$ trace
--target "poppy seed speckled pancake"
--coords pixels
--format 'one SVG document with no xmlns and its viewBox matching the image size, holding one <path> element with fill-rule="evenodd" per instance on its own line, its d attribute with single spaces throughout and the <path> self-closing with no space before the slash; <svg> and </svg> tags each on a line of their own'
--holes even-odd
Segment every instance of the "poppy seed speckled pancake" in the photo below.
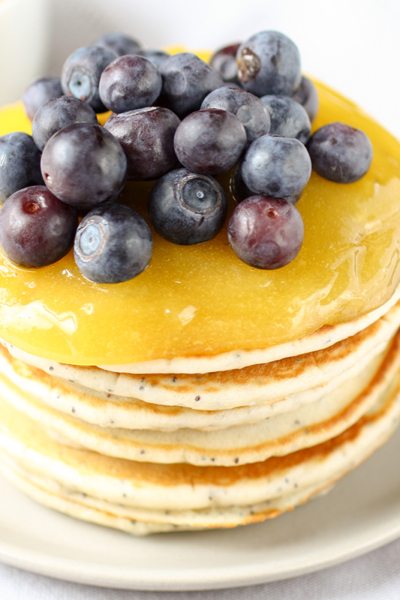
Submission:
<svg viewBox="0 0 400 600">
<path fill-rule="evenodd" d="M 380 307 L 352 321 L 344 322 L 333 325 L 326 325 L 305 337 L 293 340 L 289 342 L 256 350 L 238 350 L 212 356 L 163 359 L 130 364 L 116 365 L 103 365 L 98 368 L 121 373 L 143 374 L 156 373 L 184 373 L 188 374 L 207 373 L 226 370 L 239 369 L 249 366 L 271 362 L 323 349 L 354 335 L 382 317 L 400 299 L 400 288 L 398 288 L 390 299 Z M 51 361 L 43 362 L 49 365 Z"/>
<path fill-rule="evenodd" d="M 288 412 L 293 412 L 312 402 L 317 402 L 345 383 L 350 383 L 343 393 L 350 398 L 354 384 L 359 385 L 359 379 L 374 376 L 374 365 L 380 364 L 381 354 L 374 355 L 370 363 L 357 362 L 350 368 L 330 381 L 325 385 L 310 389 L 303 393 L 290 395 L 270 404 L 262 404 L 217 411 L 203 411 L 180 407 L 161 406 L 126 397 L 95 391 L 54 377 L 11 356 L 6 349 L 0 347 L 0 368 L 3 375 L 0 381 L 10 382 L 24 394 L 59 411 L 73 415 L 83 421 L 105 428 L 141 429 L 163 431 L 172 431 L 183 428 L 188 428 L 209 431 L 240 425 L 255 423 Z"/>
<path fill-rule="evenodd" d="M 254 365 L 263 364 L 277 361 L 283 358 L 293 357 L 327 348 L 341 341 L 353 336 L 378 320 L 390 310 L 400 298 L 400 286 L 388 301 L 380 307 L 352 321 L 323 326 L 323 327 L 303 338 L 295 339 L 288 343 L 257 350 L 238 350 L 212 356 L 201 357 L 197 356 L 147 361 L 131 364 L 100 366 L 99 369 L 120 374 L 196 374 L 235 370 Z M 65 379 L 74 379 L 79 381 L 85 371 L 72 365 L 60 363 L 30 354 L 4 341 L 0 340 L 14 356 L 28 363 Z M 110 385 L 113 379 L 109 377 Z"/>
<path fill-rule="evenodd" d="M 68 445 L 88 448 L 107 455 L 138 461 L 161 463 L 171 463 L 186 462 L 200 466 L 245 464 L 291 453 L 304 448 L 316 445 L 338 435 L 351 426 L 375 404 L 380 395 L 400 369 L 400 334 L 397 334 L 384 356 L 377 355 L 358 377 L 346 382 L 316 402 L 307 404 L 294 412 L 288 412 L 248 425 L 243 425 L 205 432 L 187 428 L 174 431 L 141 430 L 97 427 L 86 423 L 73 415 L 67 415 L 48 407 L 37 398 L 23 392 L 4 377 L 0 377 L 0 394 L 17 409 L 35 420 L 57 439 Z"/>
<path fill-rule="evenodd" d="M 83 367 L 62 365 L 60 370 L 53 366 L 50 370 L 51 374 L 62 377 L 92 389 L 117 395 L 131 397 L 155 404 L 171 406 L 182 406 L 200 410 L 220 410 L 261 403 L 271 403 L 287 396 L 324 385 L 357 363 L 362 368 L 363 361 L 384 350 L 385 346 L 400 325 L 400 302 L 378 320 L 362 331 L 325 349 L 260 365 L 256 365 L 235 370 L 193 375 L 182 374 L 178 375 L 153 374 L 149 375 L 119 374 L 105 371 L 96 367 Z M 15 348 L 7 346 L 13 355 L 22 356 Z M 40 363 L 40 359 L 34 362 Z"/>
<path fill-rule="evenodd" d="M 100 500 L 100 504 L 109 507 L 108 514 L 112 516 L 116 504 L 121 505 L 120 515 L 126 506 L 138 511 L 130 513 L 130 520 L 136 513 L 136 518 L 149 523 L 165 522 L 159 529 L 165 529 L 165 523 L 186 527 L 230 526 L 265 519 L 272 508 L 273 516 L 280 512 L 273 501 L 286 496 L 290 505 L 283 509 L 292 508 L 296 502 L 289 496 L 299 491 L 297 498 L 299 502 L 327 487 L 362 461 L 386 440 L 397 425 L 400 417 L 400 402 L 397 376 L 366 415 L 340 435 L 324 443 L 280 457 L 274 457 L 262 462 L 234 467 L 199 467 L 184 464 L 164 465 L 131 461 L 107 457 L 91 451 L 67 447 L 55 441 L 33 421 L 17 411 L 4 401 L 0 401 L 0 449 L 21 471 L 47 481 L 54 495 L 53 480 L 64 489 L 64 494 L 72 493 L 66 504 L 72 503 L 77 517 L 86 496 Z M 82 509 L 82 518 L 95 520 L 88 510 Z M 55 502 L 53 507 L 69 512 L 65 504 Z M 121 528 L 118 519 L 114 514 L 114 526 Z M 97 514 L 97 523 L 102 510 L 92 508 Z M 79 495 L 81 499 L 77 506 L 75 500 Z M 301 490 L 306 493 L 301 500 Z"/>
<path fill-rule="evenodd" d="M 278 516 L 286 511 L 291 510 L 315 496 L 322 495 L 328 491 L 337 480 L 332 480 L 298 490 L 256 505 L 245 507 L 225 507 L 221 509 L 208 509 L 196 511 L 148 511 L 129 507 L 95 498 L 65 487 L 54 480 L 36 475 L 21 468 L 6 455 L 0 454 L 1 461 L 0 470 L 8 480 L 34 500 L 46 506 L 76 518 L 115 528 L 137 536 L 163 532 L 186 530 L 195 530 L 211 528 L 228 528 L 262 521 Z"/>
</svg>

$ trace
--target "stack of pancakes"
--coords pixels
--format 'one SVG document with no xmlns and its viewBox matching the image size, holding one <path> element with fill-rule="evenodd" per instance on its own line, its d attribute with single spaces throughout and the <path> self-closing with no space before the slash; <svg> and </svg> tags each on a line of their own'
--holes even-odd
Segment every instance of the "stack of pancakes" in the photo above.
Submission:
<svg viewBox="0 0 400 600">
<path fill-rule="evenodd" d="M 71 256 L 39 271 L 19 269 L 0 259 L 0 471 L 33 499 L 69 515 L 139 535 L 160 531 L 228 527 L 260 521 L 278 515 L 324 492 L 386 441 L 400 419 L 400 273 L 399 144 L 343 98 L 320 86 L 321 109 L 318 126 L 336 120 L 365 125 L 373 143 L 375 159 L 364 180 L 347 186 L 325 181 L 313 175 L 299 204 L 306 226 L 305 243 L 297 260 L 277 273 L 255 272 L 235 258 L 227 242 L 226 229 L 208 244 L 183 249 L 156 237 L 151 266 L 135 280 L 116 286 L 98 286 L 81 279 Z M 0 114 L 0 130 L 17 118 L 22 124 L 20 107 Z"/>
<path fill-rule="evenodd" d="M 396 293 L 391 300 L 375 311 L 353 321 L 321 329 L 303 339 L 258 351 L 247 351 L 211 357 L 131 364 L 125 373 L 111 368 L 72 366 L 38 358 L 4 343 L 0 357 L 0 440 L 2 472 L 22 490 L 41 503 L 71 515 L 139 535 L 159 531 L 227 527 L 260 521 L 277 515 L 321 493 L 365 459 L 391 435 L 400 418 L 399 370 L 400 364 L 400 293 Z M 236 369 L 218 370 L 233 362 Z"/>
</svg>

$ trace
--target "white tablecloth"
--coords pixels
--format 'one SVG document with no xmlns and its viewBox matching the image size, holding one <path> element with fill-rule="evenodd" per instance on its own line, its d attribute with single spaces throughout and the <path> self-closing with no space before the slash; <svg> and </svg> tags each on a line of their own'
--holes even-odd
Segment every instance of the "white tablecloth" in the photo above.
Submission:
<svg viewBox="0 0 400 600">
<path fill-rule="evenodd" d="M 0 599 L 5 600 L 400 600 L 400 539 L 362 557 L 322 571 L 283 581 L 274 582 L 263 585 L 241 588 L 214 591 L 176 592 L 160 592 L 113 590 L 66 582 L 22 571 L 0 563 Z"/>
</svg>

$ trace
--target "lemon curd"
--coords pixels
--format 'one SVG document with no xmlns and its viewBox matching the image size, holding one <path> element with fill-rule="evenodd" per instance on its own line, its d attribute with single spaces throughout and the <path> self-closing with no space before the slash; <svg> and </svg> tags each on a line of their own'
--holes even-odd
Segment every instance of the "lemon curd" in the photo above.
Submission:
<svg viewBox="0 0 400 600">
<path fill-rule="evenodd" d="M 72 252 L 56 264 L 36 270 L 19 268 L 0 256 L 0 337 L 22 349 L 38 356 L 72 364 L 120 364 L 162 358 L 210 355 L 232 350 L 262 348 L 299 338 L 323 326 L 353 319 L 378 307 L 390 298 L 400 281 L 400 145 L 392 136 L 350 102 L 319 83 L 320 110 L 313 129 L 334 121 L 341 121 L 362 129 L 371 139 L 375 155 L 370 170 L 360 181 L 347 185 L 330 182 L 313 173 L 297 206 L 305 222 L 305 240 L 299 256 L 290 264 L 276 271 L 264 271 L 250 268 L 235 256 L 228 242 L 226 227 L 211 241 L 195 246 L 178 246 L 163 240 L 154 233 L 154 251 L 150 266 L 140 275 L 129 282 L 111 285 L 95 284 L 84 279 L 75 265 Z M 20 103 L 0 111 L 0 135 L 12 130 L 31 130 Z M 127 184 L 122 200 L 138 209 L 146 217 L 146 202 L 151 184 Z M 228 176 L 220 180 L 227 189 Z"/>
</svg>

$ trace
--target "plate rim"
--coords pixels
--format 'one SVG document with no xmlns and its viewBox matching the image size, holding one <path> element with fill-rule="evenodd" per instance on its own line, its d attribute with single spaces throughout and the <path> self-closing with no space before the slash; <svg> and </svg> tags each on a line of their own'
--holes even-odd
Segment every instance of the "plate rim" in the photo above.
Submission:
<svg viewBox="0 0 400 600">
<path fill-rule="evenodd" d="M 173 592 L 218 590 L 258 585 L 292 578 L 315 572 L 338 565 L 364 555 L 393 541 L 400 537 L 400 522 L 395 530 L 379 536 L 367 542 L 359 544 L 350 551 L 333 553 L 330 557 L 291 568 L 277 570 L 270 572 L 251 573 L 254 568 L 245 567 L 243 575 L 239 576 L 235 567 L 220 567 L 212 578 L 208 573 L 208 579 L 200 578 L 199 570 L 190 569 L 186 571 L 186 576 L 182 579 L 182 574 L 165 577 L 169 569 L 164 569 L 164 579 L 159 579 L 160 573 L 155 577 L 156 570 L 147 570 L 146 577 L 138 577 L 132 578 L 132 572 L 128 578 L 126 568 L 119 568 L 114 566 L 108 567 L 107 575 L 101 575 L 99 571 L 95 572 L 95 565 L 90 564 L 88 573 L 87 564 L 76 560 L 64 559 L 61 567 L 57 560 L 39 552 L 22 552 L 11 545 L 0 542 L 0 561 L 7 565 L 37 574 L 69 582 L 113 589 L 145 591 L 169 591 Z M 231 575 L 235 569 L 236 577 Z"/>
<path fill-rule="evenodd" d="M 252 586 L 295 577 L 322 570 L 356 558 L 374 550 L 400 537 L 400 501 L 399 508 L 395 515 L 395 525 L 392 519 L 385 520 L 373 535 L 337 545 L 315 559 L 315 554 L 294 559 L 290 556 L 287 563 L 274 563 L 272 570 L 269 564 L 257 561 L 252 564 L 246 564 L 238 571 L 237 566 L 218 566 L 212 569 L 199 567 L 182 570 L 156 566 L 151 568 L 129 569 L 125 566 L 105 565 L 92 560 L 85 561 L 52 555 L 48 552 L 2 541 L 0 527 L 0 561 L 8 565 L 38 574 L 70 582 L 108 588 L 159 592 L 164 591 L 195 591 Z M 90 524 L 65 515 L 36 503 L 11 484 L 1 474 L 0 479 L 0 488 L 5 485 L 11 490 L 11 495 L 16 494 L 29 502 L 32 511 L 44 509 L 57 518 L 70 519 L 76 524 L 103 529 L 100 525 Z M 197 532 L 183 532 L 195 538 Z M 246 526 L 256 528 L 262 526 L 262 523 Z M 178 536 L 183 535 L 179 532 L 166 535 Z M 363 467 L 368 467 L 368 461 L 354 472 Z M 396 434 L 400 441 L 400 429 Z M 216 534 L 215 530 L 204 533 Z M 345 479 L 338 483 L 346 485 Z M 136 544 L 141 539 L 134 538 Z M 0 501 L 0 513 L 3 508 Z M 351 473 L 344 478 L 351 478 Z"/>
</svg>

